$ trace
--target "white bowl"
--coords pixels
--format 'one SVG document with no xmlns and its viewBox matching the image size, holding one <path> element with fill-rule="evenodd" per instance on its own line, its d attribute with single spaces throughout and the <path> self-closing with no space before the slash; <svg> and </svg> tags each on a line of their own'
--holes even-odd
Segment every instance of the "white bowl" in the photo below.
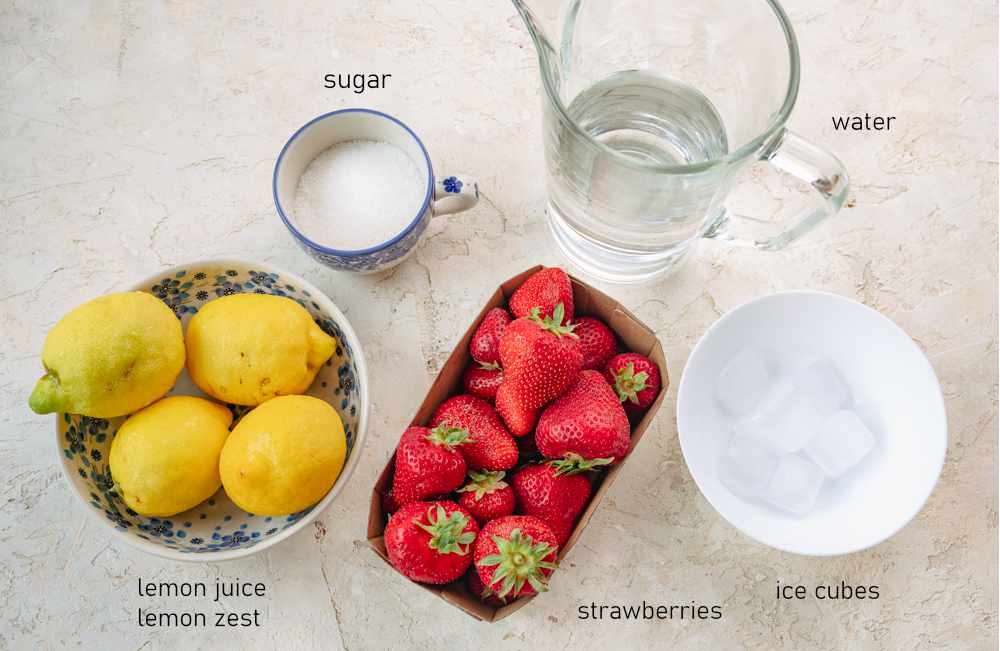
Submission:
<svg viewBox="0 0 1000 651">
<path fill-rule="evenodd" d="M 115 434 L 126 418 L 97 419 L 71 414 L 56 414 L 56 442 L 66 478 L 86 509 L 119 539 L 146 552 L 175 560 L 215 562 L 247 556 L 280 542 L 306 526 L 334 501 L 348 482 L 360 458 L 369 415 L 369 393 L 365 361 L 359 340 L 342 312 L 318 289 L 291 273 L 264 264 L 233 260 L 206 260 L 167 269 L 128 288 L 148 292 L 163 300 L 185 325 L 202 305 L 223 295 L 250 292 L 287 296 L 302 305 L 325 331 L 337 340 L 334 356 L 321 368 L 307 393 L 330 403 L 340 414 L 347 438 L 347 456 L 341 474 L 321 502 L 298 513 L 267 517 L 243 511 L 232 502 L 221 488 L 212 498 L 185 512 L 165 518 L 140 516 L 126 506 L 116 492 L 108 465 L 108 453 Z M 185 368 L 168 394 L 208 397 L 193 384 Z M 238 418 L 250 408 L 228 405 Z"/>
<path fill-rule="evenodd" d="M 677 412 L 680 442 L 685 461 L 700 491 L 721 516 L 751 538 L 777 549 L 805 555 L 826 556 L 850 553 L 878 544 L 895 534 L 919 512 L 939 478 L 947 446 L 947 424 L 940 386 L 931 365 L 912 339 L 891 320 L 860 303 L 835 295 L 807 290 L 770 295 L 744 304 L 722 317 L 704 334 L 689 358 L 679 388 Z M 732 421 L 720 408 L 715 397 L 715 381 L 724 364 L 739 351 L 752 347 L 764 350 L 785 373 L 817 359 L 829 359 L 849 383 L 859 413 L 876 435 L 876 448 L 844 477 L 826 482 L 814 510 L 802 517 L 787 515 L 764 504 L 734 495 L 720 482 L 716 468 L 722 446 L 729 436 Z"/>
</svg>

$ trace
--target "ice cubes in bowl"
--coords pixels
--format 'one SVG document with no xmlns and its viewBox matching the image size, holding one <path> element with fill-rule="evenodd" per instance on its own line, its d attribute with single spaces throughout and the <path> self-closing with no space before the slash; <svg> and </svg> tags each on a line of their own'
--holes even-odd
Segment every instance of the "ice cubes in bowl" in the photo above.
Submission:
<svg viewBox="0 0 1000 651">
<path fill-rule="evenodd" d="M 778 464 L 778 455 L 767 445 L 761 441 L 751 437 L 734 435 L 723 448 L 718 463 L 718 472 L 720 481 L 735 494 L 747 498 L 752 498 L 762 496 Z"/>
<path fill-rule="evenodd" d="M 779 458 L 777 464 L 763 495 L 764 500 L 777 507 L 796 515 L 805 515 L 813 509 L 825 479 L 823 470 L 810 460 L 794 454 L 786 454 Z"/>
<path fill-rule="evenodd" d="M 744 349 L 728 361 L 716 378 L 715 389 L 716 398 L 721 405 L 731 416 L 740 417 L 747 415 L 764 400 L 769 387 L 771 377 L 766 360 L 762 352 L 756 349 Z"/>
<path fill-rule="evenodd" d="M 875 437 L 855 412 L 848 410 L 839 410 L 826 419 L 816 435 L 805 447 L 805 453 L 812 460 L 829 476 L 834 478 L 839 477 L 862 461 L 875 447 Z"/>
</svg>

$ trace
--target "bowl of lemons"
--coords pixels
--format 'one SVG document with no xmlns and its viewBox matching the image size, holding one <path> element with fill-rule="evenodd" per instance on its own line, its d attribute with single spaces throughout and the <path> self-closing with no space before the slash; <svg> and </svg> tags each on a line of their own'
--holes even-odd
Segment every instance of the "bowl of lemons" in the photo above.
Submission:
<svg viewBox="0 0 1000 651">
<path fill-rule="evenodd" d="M 42 352 L 43 374 L 29 397 L 29 406 L 39 414 L 55 413 L 57 443 L 66 477 L 87 508 L 125 542 L 154 554 L 174 559 L 216 561 L 244 556 L 271 546 L 307 525 L 340 494 L 359 460 L 368 418 L 369 400 L 365 362 L 358 338 L 340 310 L 319 290 L 293 274 L 258 263 L 222 260 L 198 262 L 169 269 L 141 282 L 128 291 L 97 297 L 71 310 L 47 333 Z"/>
</svg>

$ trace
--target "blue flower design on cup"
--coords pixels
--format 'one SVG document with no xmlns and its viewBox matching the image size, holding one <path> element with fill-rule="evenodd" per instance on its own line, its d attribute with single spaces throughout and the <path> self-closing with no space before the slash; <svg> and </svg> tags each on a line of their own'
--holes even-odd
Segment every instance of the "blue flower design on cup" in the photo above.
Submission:
<svg viewBox="0 0 1000 651">
<path fill-rule="evenodd" d="M 463 186 L 463 182 L 453 175 L 444 179 L 442 183 L 445 192 L 456 194 L 460 192 Z"/>
</svg>

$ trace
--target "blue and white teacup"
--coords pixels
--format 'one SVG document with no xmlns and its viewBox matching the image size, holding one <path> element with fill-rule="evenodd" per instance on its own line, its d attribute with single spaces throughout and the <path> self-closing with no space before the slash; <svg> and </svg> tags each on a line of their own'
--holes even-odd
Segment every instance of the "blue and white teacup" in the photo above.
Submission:
<svg viewBox="0 0 1000 651">
<path fill-rule="evenodd" d="M 282 148 L 274 168 L 272 187 L 276 209 L 283 222 L 299 244 L 311 257 L 335 270 L 372 273 L 386 270 L 400 263 L 412 252 L 432 217 L 468 210 L 476 204 L 479 198 L 478 185 L 473 181 L 453 174 L 436 180 L 428 152 L 419 138 L 407 125 L 390 115 L 370 109 L 351 108 L 331 112 L 318 116 L 297 130 Z M 316 242 L 296 228 L 295 221 L 290 215 L 299 181 L 306 168 L 319 154 L 338 143 L 356 140 L 371 140 L 389 143 L 402 149 L 413 161 L 424 177 L 426 190 L 423 202 L 417 214 L 391 239 L 365 249 L 338 249 L 335 242 Z"/>
</svg>

